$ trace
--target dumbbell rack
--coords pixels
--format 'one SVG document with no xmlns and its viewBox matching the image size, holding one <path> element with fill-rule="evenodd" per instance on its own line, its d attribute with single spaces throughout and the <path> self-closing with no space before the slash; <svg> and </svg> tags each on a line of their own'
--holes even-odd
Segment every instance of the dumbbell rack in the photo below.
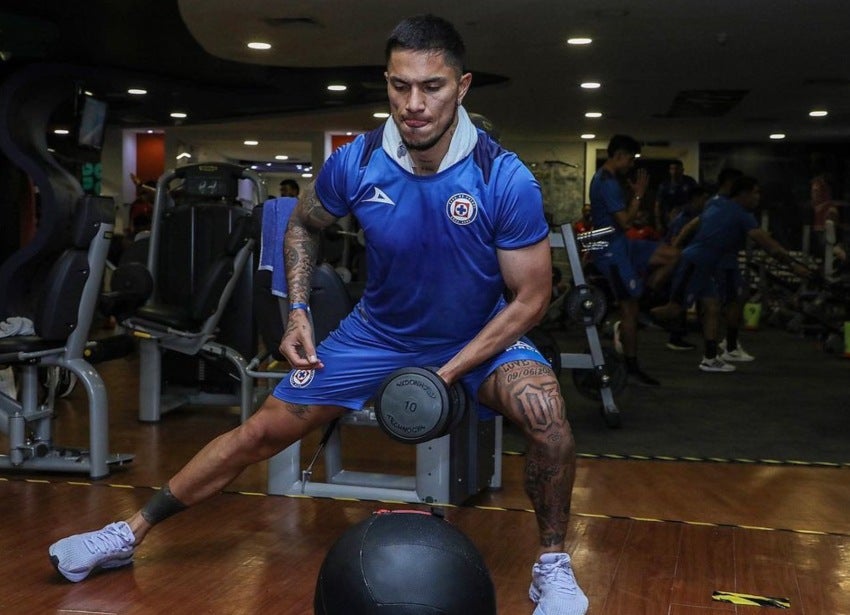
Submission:
<svg viewBox="0 0 850 615">
<path fill-rule="evenodd" d="M 612 390 L 609 385 L 612 381 L 600 341 L 596 323 L 587 323 L 584 327 L 589 349 L 588 353 L 560 353 L 561 369 L 591 369 L 596 372 L 601 386 L 599 391 L 602 405 L 601 411 L 605 423 L 612 428 L 619 427 L 621 423 L 620 413 L 615 403 Z M 565 248 L 574 285 L 577 288 L 587 285 L 582 266 L 579 244 L 579 240 L 591 249 L 599 245 L 614 230 L 609 227 L 588 232 L 576 236 L 571 225 L 567 223 L 560 226 L 560 233 L 550 233 L 550 243 L 552 248 Z"/>
</svg>

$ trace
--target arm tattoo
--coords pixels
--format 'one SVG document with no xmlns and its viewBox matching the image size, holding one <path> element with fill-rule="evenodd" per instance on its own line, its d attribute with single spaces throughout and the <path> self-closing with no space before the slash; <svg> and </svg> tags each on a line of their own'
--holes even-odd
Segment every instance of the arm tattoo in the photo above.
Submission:
<svg viewBox="0 0 850 615">
<path fill-rule="evenodd" d="M 311 184 L 300 199 L 288 223 L 284 248 L 284 256 L 288 293 L 290 302 L 309 302 L 310 283 L 314 266 L 318 255 L 319 232 L 337 219 L 324 208 L 316 196 L 314 188 Z"/>
</svg>

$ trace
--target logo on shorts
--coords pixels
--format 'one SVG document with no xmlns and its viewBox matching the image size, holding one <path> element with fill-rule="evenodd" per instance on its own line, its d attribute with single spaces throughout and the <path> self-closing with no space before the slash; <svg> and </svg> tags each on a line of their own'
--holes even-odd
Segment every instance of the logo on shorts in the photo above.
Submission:
<svg viewBox="0 0 850 615">
<path fill-rule="evenodd" d="M 472 222 L 476 219 L 477 215 L 478 206 L 475 200 L 471 195 L 464 193 L 459 193 L 452 196 L 448 201 L 446 207 L 446 212 L 452 222 L 458 225 L 466 225 Z"/>
<path fill-rule="evenodd" d="M 506 351 L 515 350 L 520 350 L 537 351 L 534 347 L 525 342 L 519 340 L 513 344 L 506 349 Z"/>
<path fill-rule="evenodd" d="M 290 376 L 290 384 L 296 388 L 303 388 L 309 385 L 309 383 L 313 380 L 315 372 L 312 370 L 294 370 Z"/>
</svg>

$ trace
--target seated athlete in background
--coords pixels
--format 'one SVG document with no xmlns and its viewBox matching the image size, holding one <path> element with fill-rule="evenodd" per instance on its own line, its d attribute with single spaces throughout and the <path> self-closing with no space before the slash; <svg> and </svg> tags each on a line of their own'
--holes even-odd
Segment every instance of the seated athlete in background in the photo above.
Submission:
<svg viewBox="0 0 850 615">
<path fill-rule="evenodd" d="M 463 69 L 464 44 L 452 24 L 431 15 L 404 19 L 392 33 L 386 47 L 386 79 L 392 116 L 384 125 L 336 151 L 322 167 L 314 185 L 304 190 L 289 223 L 285 245 L 290 314 L 281 349 L 294 368 L 247 422 L 210 442 L 143 507 L 129 518 L 98 531 L 62 539 L 49 549 L 56 569 L 73 582 L 84 579 L 94 567 L 115 568 L 131 563 L 134 550 L 156 523 L 223 490 L 247 465 L 269 458 L 315 428 L 347 412 L 360 410 L 390 372 L 402 367 L 436 365 L 445 383 L 462 382 L 482 406 L 499 412 L 519 426 L 528 440 L 524 483 L 537 516 L 540 538 L 529 591 L 537 615 L 579 615 L 586 612 L 588 601 L 576 582 L 564 546 L 575 468 L 574 442 L 557 378 L 544 358 L 522 335 L 545 315 L 551 295 L 551 255 L 540 187 L 520 160 L 473 126 L 461 104 L 473 77 Z M 361 302 L 330 336 L 315 349 L 308 310 L 311 275 L 322 229 L 351 212 L 366 234 L 368 279 Z M 503 292 L 507 288 L 513 300 L 506 304 Z"/>
</svg>

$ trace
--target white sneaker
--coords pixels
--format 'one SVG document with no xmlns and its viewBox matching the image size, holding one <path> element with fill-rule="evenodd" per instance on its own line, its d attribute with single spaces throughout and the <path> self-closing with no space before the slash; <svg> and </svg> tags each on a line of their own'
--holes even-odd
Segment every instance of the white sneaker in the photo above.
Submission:
<svg viewBox="0 0 850 615">
<path fill-rule="evenodd" d="M 732 362 L 748 362 L 753 361 L 755 357 L 746 352 L 740 345 L 734 350 L 728 351 L 724 342 L 722 349 L 719 344 L 718 346 L 721 351 L 720 356 L 723 361 Z"/>
<path fill-rule="evenodd" d="M 623 355 L 624 351 L 620 335 L 621 321 L 617 320 L 614 324 L 613 329 L 613 339 L 614 349 L 617 354 Z"/>
<path fill-rule="evenodd" d="M 536 605 L 533 615 L 585 615 L 588 608 L 588 599 L 577 583 L 571 567 L 571 561 L 569 555 L 562 553 L 544 553 L 532 569 L 532 581 L 529 591 L 529 597 Z"/>
<path fill-rule="evenodd" d="M 721 357 L 716 357 L 711 359 L 704 357 L 699 365 L 699 370 L 707 372 L 720 372 L 725 373 L 732 372 L 736 370 L 735 366 L 725 362 Z"/>
</svg>

